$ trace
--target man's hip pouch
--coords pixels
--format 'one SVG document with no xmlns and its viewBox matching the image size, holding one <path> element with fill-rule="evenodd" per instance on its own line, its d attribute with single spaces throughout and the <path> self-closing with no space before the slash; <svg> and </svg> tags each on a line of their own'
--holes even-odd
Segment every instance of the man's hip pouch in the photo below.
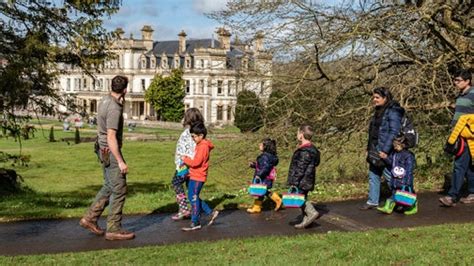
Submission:
<svg viewBox="0 0 474 266">
<path fill-rule="evenodd" d="M 100 146 L 98 140 L 97 138 L 94 144 L 94 151 L 96 154 L 100 162 L 106 167 L 108 167 L 110 164 L 110 151 L 108 147 L 100 148 Z"/>
<path fill-rule="evenodd" d="M 106 167 L 108 167 L 110 164 L 110 152 L 109 148 L 105 147 L 107 148 L 100 148 L 99 152 L 100 156 L 100 160 L 102 164 Z"/>
</svg>

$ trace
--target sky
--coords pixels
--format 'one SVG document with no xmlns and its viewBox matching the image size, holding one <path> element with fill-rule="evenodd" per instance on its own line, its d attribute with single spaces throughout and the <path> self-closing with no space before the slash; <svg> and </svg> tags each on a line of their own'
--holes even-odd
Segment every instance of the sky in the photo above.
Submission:
<svg viewBox="0 0 474 266">
<path fill-rule="evenodd" d="M 122 5 L 118 13 L 111 16 L 110 20 L 103 21 L 106 28 L 112 30 L 121 27 L 125 32 L 126 38 L 132 33 L 134 38 L 141 38 L 141 28 L 145 25 L 150 25 L 154 30 L 153 35 L 153 39 L 158 41 L 178 39 L 178 33 L 183 29 L 186 33 L 188 38 L 211 38 L 217 27 L 221 26 L 218 22 L 206 17 L 205 13 L 219 10 L 225 7 L 227 0 L 122 0 Z"/>
<path fill-rule="evenodd" d="M 154 29 L 153 36 L 154 41 L 174 40 L 178 39 L 177 35 L 181 30 L 185 30 L 188 39 L 208 38 L 215 37 L 216 28 L 222 26 L 218 22 L 207 17 L 205 13 L 224 9 L 228 0 L 122 0 L 122 5 L 118 13 L 111 16 L 110 20 L 106 20 L 104 24 L 108 30 L 113 30 L 120 26 L 125 32 L 125 36 L 129 37 L 131 32 L 134 38 L 141 38 L 141 34 L 140 29 L 145 25 L 149 25 Z M 345 0 L 307 0 L 322 2 L 326 4 L 336 4 Z"/>
</svg>

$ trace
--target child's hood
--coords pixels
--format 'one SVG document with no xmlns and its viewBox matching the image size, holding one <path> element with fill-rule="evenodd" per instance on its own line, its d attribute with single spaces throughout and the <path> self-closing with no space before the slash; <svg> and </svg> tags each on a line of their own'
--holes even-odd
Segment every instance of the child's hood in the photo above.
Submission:
<svg viewBox="0 0 474 266">
<path fill-rule="evenodd" d="M 204 145 L 206 146 L 210 149 L 208 150 L 212 150 L 214 147 L 213 143 L 209 140 L 208 139 L 204 139 L 197 145 L 201 145 L 199 146 Z"/>
</svg>

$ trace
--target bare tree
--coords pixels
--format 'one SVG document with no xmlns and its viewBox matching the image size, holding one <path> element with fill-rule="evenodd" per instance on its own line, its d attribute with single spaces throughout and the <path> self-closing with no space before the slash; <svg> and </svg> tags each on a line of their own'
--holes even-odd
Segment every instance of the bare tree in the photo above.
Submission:
<svg viewBox="0 0 474 266">
<path fill-rule="evenodd" d="M 391 88 L 397 98 L 406 109 L 417 113 L 417 123 L 432 127 L 447 125 L 455 92 L 452 88 L 450 73 L 455 68 L 473 68 L 473 33 L 474 22 L 471 1 L 362 1 L 346 1 L 337 6 L 322 5 L 319 1 L 230 1 L 226 10 L 209 15 L 226 24 L 241 35 L 251 38 L 256 31 L 264 32 L 276 60 L 274 71 L 274 87 L 279 96 L 269 102 L 268 108 L 284 108 L 278 112 L 278 132 L 288 132 L 280 129 L 304 121 L 311 121 L 320 128 L 322 133 L 337 132 L 360 132 L 366 129 L 371 110 L 369 96 L 374 87 L 383 85 Z"/>
</svg>

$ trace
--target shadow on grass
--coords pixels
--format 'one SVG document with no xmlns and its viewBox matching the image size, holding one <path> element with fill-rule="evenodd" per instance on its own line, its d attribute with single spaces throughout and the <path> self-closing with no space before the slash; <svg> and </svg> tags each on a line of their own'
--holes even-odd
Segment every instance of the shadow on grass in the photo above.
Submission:
<svg viewBox="0 0 474 266">
<path fill-rule="evenodd" d="M 49 193 L 42 193 L 27 189 L 23 189 L 22 191 L 8 196 L 0 197 L 0 217 L 7 220 L 16 219 L 52 218 L 56 218 L 66 209 L 73 209 L 87 207 L 90 203 L 90 196 L 73 192 Z"/>
<path fill-rule="evenodd" d="M 19 192 L 3 196 L 0 196 L 0 217 L 7 220 L 16 219 L 51 218 L 60 217 L 65 209 L 85 209 L 90 206 L 95 196 L 102 186 L 100 185 L 89 185 L 74 191 L 60 192 L 38 192 L 24 186 Z M 170 190 L 169 185 L 162 182 L 149 182 L 145 183 L 131 182 L 128 185 L 128 197 L 138 194 L 143 194 L 162 193 Z"/>
<path fill-rule="evenodd" d="M 30 219 L 43 218 L 57 218 L 66 216 L 65 211 L 70 209 L 69 216 L 71 212 L 74 216 L 83 211 L 91 204 L 95 196 L 102 186 L 100 185 L 88 185 L 74 191 L 60 192 L 38 192 L 28 188 L 24 187 L 20 192 L 6 196 L 0 196 L 0 220 Z M 143 195 L 173 193 L 169 183 L 163 182 L 128 182 L 128 192 L 127 197 L 131 197 L 135 195 Z M 204 200 L 213 208 L 221 204 L 226 200 L 236 198 L 235 195 L 223 193 Z M 149 214 L 164 213 L 173 213 L 178 211 L 178 205 L 174 202 L 160 206 Z M 237 209 L 238 203 L 228 203 L 223 205 L 223 208 L 227 210 Z M 213 185 L 209 185 L 209 190 L 214 191 Z"/>
<path fill-rule="evenodd" d="M 170 184 L 163 182 L 127 182 L 127 196 L 132 196 L 138 194 L 147 194 L 164 192 L 168 192 L 172 190 Z M 102 187 L 102 185 L 90 185 L 81 188 L 75 192 L 89 195 L 93 198 Z"/>
</svg>

